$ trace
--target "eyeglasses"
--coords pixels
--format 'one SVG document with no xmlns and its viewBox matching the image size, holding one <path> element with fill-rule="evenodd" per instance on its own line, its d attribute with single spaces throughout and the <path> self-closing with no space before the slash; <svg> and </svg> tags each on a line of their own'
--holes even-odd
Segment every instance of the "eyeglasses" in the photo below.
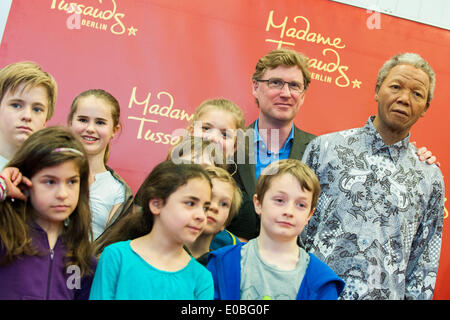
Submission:
<svg viewBox="0 0 450 320">
<path fill-rule="evenodd" d="M 267 82 L 268 87 L 272 89 L 275 89 L 282 90 L 285 84 L 288 84 L 288 89 L 289 87 L 290 92 L 297 93 L 301 93 L 305 90 L 303 84 L 294 81 L 292 82 L 288 82 L 278 78 L 271 78 L 267 80 L 264 80 L 258 79 L 255 81 L 260 82 Z"/>
</svg>

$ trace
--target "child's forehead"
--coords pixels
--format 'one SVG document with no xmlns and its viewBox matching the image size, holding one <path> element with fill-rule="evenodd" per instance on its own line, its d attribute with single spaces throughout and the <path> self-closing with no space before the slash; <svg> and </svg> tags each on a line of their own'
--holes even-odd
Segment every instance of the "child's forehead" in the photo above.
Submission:
<svg viewBox="0 0 450 320">
<path fill-rule="evenodd" d="M 78 103 L 78 109 L 81 107 L 85 107 L 89 108 L 93 107 L 98 108 L 103 108 L 109 113 L 111 113 L 111 110 L 113 106 L 112 103 L 105 98 L 100 96 L 97 96 L 93 94 L 85 96 L 79 98 Z"/>
<path fill-rule="evenodd" d="M 222 109 L 212 106 L 206 109 L 199 115 L 198 120 L 204 122 L 208 123 L 213 126 L 220 129 L 236 129 L 236 121 L 234 116 L 232 113 Z"/>
<path fill-rule="evenodd" d="M 303 188 L 299 179 L 291 173 L 286 172 L 284 173 L 277 174 L 270 180 L 267 191 L 277 191 L 274 189 L 281 191 L 299 192 L 304 193 L 310 193 L 312 192 Z"/>
<path fill-rule="evenodd" d="M 179 196 L 193 196 L 197 197 L 199 196 L 201 197 L 205 196 L 209 197 L 211 192 L 211 187 L 208 181 L 204 178 L 199 177 L 195 177 L 190 179 L 186 182 L 186 183 L 178 187 L 173 193 Z"/>
<path fill-rule="evenodd" d="M 7 95 L 15 97 L 19 97 L 24 95 L 28 95 L 33 92 L 37 91 L 32 89 L 40 89 L 44 91 L 47 99 L 49 98 L 48 93 L 47 87 L 41 84 L 34 84 L 23 82 L 22 82 L 14 86 L 9 87 L 5 93 L 5 97 Z"/>
<path fill-rule="evenodd" d="M 86 114 L 87 115 L 99 118 L 112 119 L 112 104 L 106 100 L 102 98 L 97 97 L 93 95 L 83 97 L 78 101 L 77 108 L 75 114 L 82 115 Z"/>
<path fill-rule="evenodd" d="M 231 182 L 225 181 L 222 179 L 217 178 L 213 178 L 211 179 L 213 187 L 212 190 L 213 194 L 223 194 L 232 195 L 234 191 L 234 188 Z"/>
<path fill-rule="evenodd" d="M 33 175 L 33 177 L 52 176 L 52 177 L 65 178 L 71 177 L 77 175 L 79 175 L 79 170 L 80 172 L 79 166 L 75 160 L 69 160 L 50 166 L 44 167 Z"/>
</svg>

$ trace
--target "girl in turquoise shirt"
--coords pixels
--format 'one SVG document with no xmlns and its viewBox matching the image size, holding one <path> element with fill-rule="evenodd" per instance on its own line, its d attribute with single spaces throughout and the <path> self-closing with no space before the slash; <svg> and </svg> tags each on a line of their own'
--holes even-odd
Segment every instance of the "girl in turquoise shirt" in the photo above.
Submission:
<svg viewBox="0 0 450 320">
<path fill-rule="evenodd" d="M 146 299 L 184 299 L 189 300 L 213 298 L 214 292 L 212 277 L 209 271 L 189 255 L 183 248 L 183 243 L 193 243 L 203 230 L 206 223 L 206 214 L 211 198 L 211 181 L 208 175 L 200 165 L 192 164 L 175 164 L 170 161 L 165 161 L 154 168 L 143 184 L 143 210 L 128 215 L 111 228 L 108 241 L 113 244 L 106 247 L 101 254 L 93 282 L 90 295 L 90 300 L 103 299 L 111 300 Z"/>
</svg>

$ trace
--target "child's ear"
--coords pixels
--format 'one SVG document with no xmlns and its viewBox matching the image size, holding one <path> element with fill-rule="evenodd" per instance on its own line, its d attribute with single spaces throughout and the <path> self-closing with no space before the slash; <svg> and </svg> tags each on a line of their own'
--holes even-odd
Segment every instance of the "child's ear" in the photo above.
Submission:
<svg viewBox="0 0 450 320">
<path fill-rule="evenodd" d="M 120 129 L 121 128 L 120 124 L 116 124 L 118 125 L 114 128 L 113 133 L 111 138 L 114 138 L 116 134 Z"/>
<path fill-rule="evenodd" d="M 194 129 L 193 124 L 189 124 L 189 125 L 186 129 L 189 135 L 192 136 L 194 132 Z"/>
<path fill-rule="evenodd" d="M 163 200 L 158 198 L 154 198 L 149 201 L 149 206 L 150 212 L 155 215 L 159 215 L 163 206 Z"/>
<path fill-rule="evenodd" d="M 255 212 L 259 215 L 261 215 L 261 204 L 256 194 L 254 194 L 253 199 L 254 206 L 255 208 Z"/>
<path fill-rule="evenodd" d="M 310 219 L 315 211 L 316 208 L 314 208 L 316 207 L 312 208 L 308 216 L 307 221 L 309 222 Z"/>
</svg>

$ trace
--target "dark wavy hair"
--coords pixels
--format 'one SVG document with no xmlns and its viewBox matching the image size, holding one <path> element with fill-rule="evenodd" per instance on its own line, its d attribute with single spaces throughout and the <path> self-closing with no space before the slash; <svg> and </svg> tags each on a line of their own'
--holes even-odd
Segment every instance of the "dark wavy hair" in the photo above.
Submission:
<svg viewBox="0 0 450 320">
<path fill-rule="evenodd" d="M 30 136 L 22 145 L 13 158 L 6 166 L 18 168 L 23 175 L 31 179 L 36 174 L 44 168 L 56 166 L 67 161 L 74 161 L 79 170 L 80 180 L 80 188 L 78 204 L 70 216 L 70 224 L 63 229 L 62 238 L 67 249 L 66 258 L 66 267 L 72 264 L 79 265 L 82 276 L 91 273 L 91 261 L 93 254 L 91 240 L 91 214 L 89 204 L 89 167 L 86 154 L 82 145 L 68 129 L 60 126 L 53 126 L 38 131 Z M 9 201 L 0 202 L 0 237 L 3 255 L 1 263 L 6 264 L 11 263 L 23 255 L 36 255 L 41 253 L 33 245 L 30 226 L 34 220 L 34 210 L 29 200 L 25 201 L 15 199 L 14 203 Z M 54 152 L 56 148 L 70 148 L 78 150 L 82 153 L 63 151 Z"/>
<path fill-rule="evenodd" d="M 104 232 L 95 242 L 95 251 L 97 255 L 101 253 L 106 246 L 113 243 L 137 238 L 145 235 L 151 232 L 154 221 L 154 216 L 150 210 L 149 205 L 150 200 L 155 199 L 162 199 L 164 205 L 171 194 L 181 187 L 188 183 L 190 179 L 198 178 L 206 180 L 212 189 L 212 184 L 208 174 L 202 166 L 197 164 L 176 164 L 169 160 L 166 160 L 155 167 L 147 177 L 140 188 L 140 196 L 135 198 L 131 213 L 126 216 Z"/>
</svg>

